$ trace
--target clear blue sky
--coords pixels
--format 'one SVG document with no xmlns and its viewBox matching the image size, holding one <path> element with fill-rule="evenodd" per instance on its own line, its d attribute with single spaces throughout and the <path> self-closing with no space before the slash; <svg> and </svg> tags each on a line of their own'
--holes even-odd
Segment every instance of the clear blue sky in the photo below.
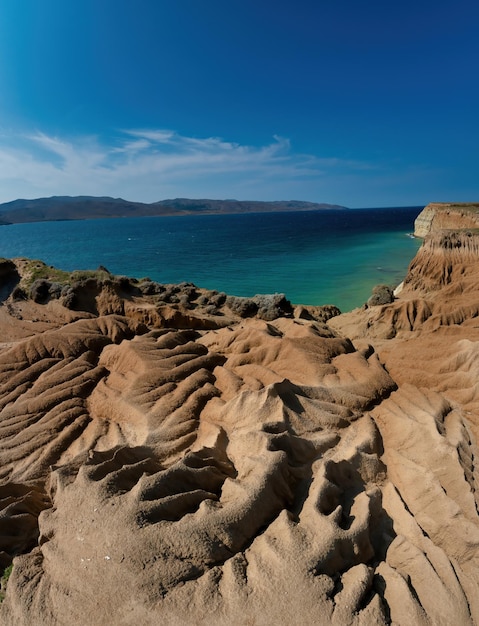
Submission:
<svg viewBox="0 0 479 626">
<path fill-rule="evenodd" d="M 479 1 L 469 0 L 169 0 L 2 0 L 0 7 L 0 201 L 54 195 L 108 195 L 149 202 L 172 197 L 259 199 L 298 199 L 341 204 L 352 207 L 413 205 L 436 201 L 479 201 Z"/>
</svg>

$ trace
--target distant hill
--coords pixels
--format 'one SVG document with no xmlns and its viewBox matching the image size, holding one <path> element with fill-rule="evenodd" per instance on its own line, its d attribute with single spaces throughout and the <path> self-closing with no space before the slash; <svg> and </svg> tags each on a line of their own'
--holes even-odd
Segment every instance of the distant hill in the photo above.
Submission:
<svg viewBox="0 0 479 626">
<path fill-rule="evenodd" d="M 178 212 L 191 214 L 196 213 L 223 214 L 232 213 L 267 212 L 292 211 L 331 210 L 347 208 L 342 206 L 323 203 L 317 203 L 302 201 L 270 201 L 272 202 L 258 201 L 219 200 L 201 199 L 195 200 L 182 198 L 163 200 L 148 206 L 157 206 L 174 210 Z"/>
<path fill-rule="evenodd" d="M 337 205 L 297 201 L 274 201 L 270 202 L 254 201 L 193 199 L 178 198 L 150 203 L 132 202 L 119 198 L 82 196 L 73 197 L 67 196 L 54 196 L 49 198 L 29 199 L 20 199 L 0 204 L 0 224 L 15 223 L 128 217 L 189 215 L 196 214 L 222 214 L 264 212 L 330 210 L 347 208 Z"/>
</svg>

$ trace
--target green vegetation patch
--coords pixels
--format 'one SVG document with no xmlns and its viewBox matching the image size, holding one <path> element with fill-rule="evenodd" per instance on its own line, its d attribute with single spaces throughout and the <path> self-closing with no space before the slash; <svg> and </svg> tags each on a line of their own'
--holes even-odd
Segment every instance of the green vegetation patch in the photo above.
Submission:
<svg viewBox="0 0 479 626">
<path fill-rule="evenodd" d="M 77 270 L 73 272 L 69 276 L 69 282 L 81 282 L 86 281 L 90 279 L 94 279 L 100 282 L 107 280 L 112 278 L 112 276 L 107 270 L 103 269 L 99 269 L 97 270 Z"/>
<path fill-rule="evenodd" d="M 23 275 L 21 285 L 24 289 L 28 289 L 37 279 L 45 279 L 53 282 L 64 283 L 68 283 L 70 275 L 69 272 L 63 271 L 50 266 L 39 260 L 28 260 L 22 271 Z"/>
<path fill-rule="evenodd" d="M 62 285 L 70 285 L 76 282 L 83 282 L 92 279 L 102 282 L 112 278 L 111 274 L 105 269 L 91 270 L 77 270 L 73 272 L 64 271 L 48 265 L 42 261 L 38 260 L 25 260 L 21 269 L 22 275 L 21 286 L 27 293 L 35 281 L 40 280 L 45 280 Z"/>
<path fill-rule="evenodd" d="M 7 567 L 4 571 L 2 576 L 0 579 L 0 603 L 4 600 L 8 581 L 13 569 L 13 563 Z"/>
</svg>

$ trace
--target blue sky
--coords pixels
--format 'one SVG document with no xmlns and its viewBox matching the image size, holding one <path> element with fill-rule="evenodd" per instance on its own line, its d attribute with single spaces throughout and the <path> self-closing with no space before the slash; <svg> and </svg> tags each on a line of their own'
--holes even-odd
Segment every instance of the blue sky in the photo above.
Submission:
<svg viewBox="0 0 479 626">
<path fill-rule="evenodd" d="M 2 0 L 0 7 L 0 201 L 56 195 L 105 195 L 149 202 L 171 197 L 198 197 L 270 200 L 295 199 L 335 203 L 353 207 L 415 205 L 435 201 L 479 201 L 479 3 L 475 0 L 380 0 L 274 0 Z"/>
</svg>

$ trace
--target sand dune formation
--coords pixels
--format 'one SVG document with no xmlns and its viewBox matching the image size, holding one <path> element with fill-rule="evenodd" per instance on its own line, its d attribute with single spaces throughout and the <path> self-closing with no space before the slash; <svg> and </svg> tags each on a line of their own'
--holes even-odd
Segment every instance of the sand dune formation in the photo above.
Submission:
<svg viewBox="0 0 479 626">
<path fill-rule="evenodd" d="M 0 622 L 8 626 L 206 624 L 460 625 L 479 624 L 479 517 L 478 513 L 479 365 L 479 238 L 472 209 L 435 205 L 418 223 L 426 237 L 394 301 L 338 315 L 334 307 L 293 307 L 281 296 L 238 299 L 190 285 L 168 286 L 110 276 L 104 269 L 90 275 L 63 276 L 22 258 L 0 264 L 0 570 L 14 563 L 0 607 Z"/>
</svg>

